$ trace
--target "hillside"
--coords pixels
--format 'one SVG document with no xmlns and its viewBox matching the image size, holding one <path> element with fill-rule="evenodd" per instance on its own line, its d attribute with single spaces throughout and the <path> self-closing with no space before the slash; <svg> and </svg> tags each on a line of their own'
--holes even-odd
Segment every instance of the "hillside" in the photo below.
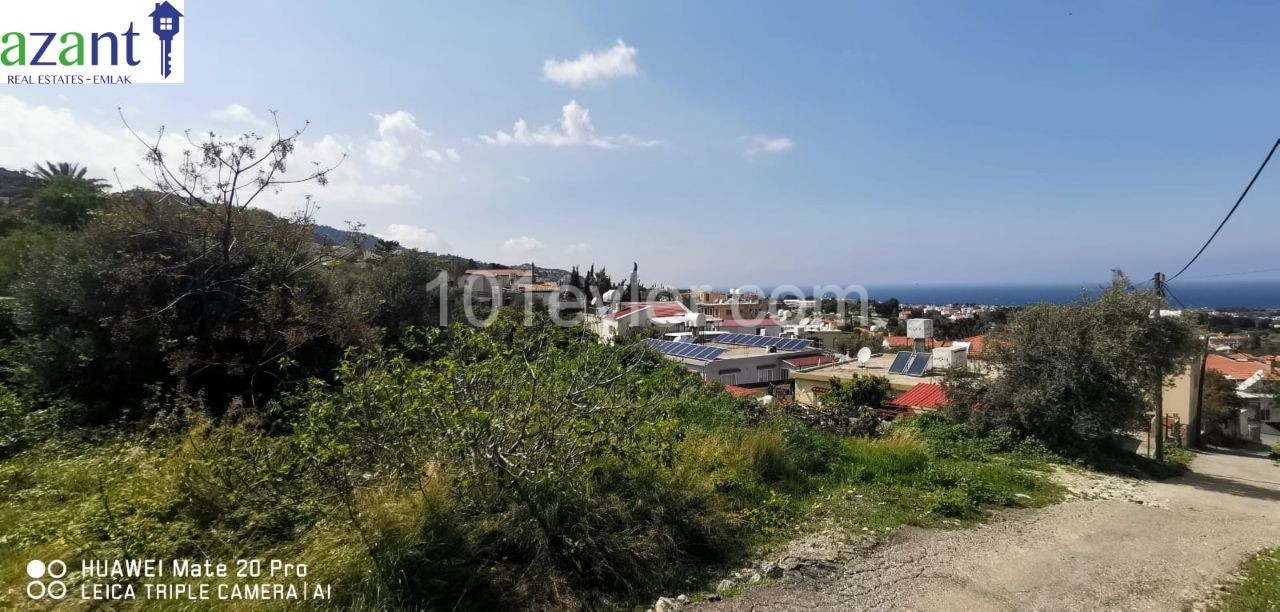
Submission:
<svg viewBox="0 0 1280 612">
<path fill-rule="evenodd" d="M 533 264 L 527 262 L 513 265 L 501 263 L 480 261 L 458 255 L 431 253 L 450 263 L 449 267 L 470 268 L 501 267 L 508 267 L 524 270 L 529 270 Z M 324 225 L 315 225 L 314 230 L 316 242 L 322 244 L 337 245 L 346 243 L 349 235 L 348 231 Z M 559 282 L 566 282 L 571 274 L 567 270 L 538 266 L 538 275 Z M 361 243 L 363 248 L 371 250 L 377 247 L 378 237 L 366 234 Z"/>
<path fill-rule="evenodd" d="M 34 187 L 38 181 L 31 176 L 21 172 L 0 168 L 0 198 L 12 198 L 21 195 L 28 190 Z"/>
<path fill-rule="evenodd" d="M 0 168 L 0 203 L 7 199 L 18 197 L 30 190 L 38 183 L 37 179 L 23 172 Z M 480 261 L 457 255 L 447 254 L 437 254 L 452 267 L 462 268 L 477 267 L 511 267 L 527 270 L 532 266 L 529 262 L 516 265 Z M 325 225 L 315 225 L 314 232 L 317 243 L 335 245 L 347 243 L 348 231 Z M 544 276 L 558 282 L 565 282 L 571 274 L 565 270 L 538 266 L 539 276 Z M 363 249 L 374 250 L 378 243 L 378 238 L 367 234 L 362 241 Z"/>
</svg>

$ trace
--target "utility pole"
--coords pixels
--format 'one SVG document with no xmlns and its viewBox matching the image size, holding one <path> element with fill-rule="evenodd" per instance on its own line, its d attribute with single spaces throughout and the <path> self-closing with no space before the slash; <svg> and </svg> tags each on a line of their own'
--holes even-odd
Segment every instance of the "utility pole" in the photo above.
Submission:
<svg viewBox="0 0 1280 612">
<path fill-rule="evenodd" d="M 1157 461 L 1164 461 L 1164 441 L 1163 382 L 1164 372 L 1157 368 L 1156 374 L 1155 403 L 1154 433 L 1155 441 L 1155 456 Z M 1165 297 L 1165 291 L 1164 287 L 1165 277 L 1163 273 L 1157 271 L 1153 278 L 1154 289 L 1161 298 Z M 1160 316 L 1158 310 L 1154 316 Z"/>
</svg>

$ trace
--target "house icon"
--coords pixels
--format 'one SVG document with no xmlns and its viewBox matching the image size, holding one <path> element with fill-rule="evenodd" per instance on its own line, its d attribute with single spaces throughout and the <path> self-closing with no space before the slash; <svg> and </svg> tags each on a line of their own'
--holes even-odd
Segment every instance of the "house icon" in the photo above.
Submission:
<svg viewBox="0 0 1280 612">
<path fill-rule="evenodd" d="M 153 26 L 153 32 L 159 37 L 161 44 L 161 74 L 167 79 L 171 73 L 171 61 L 172 39 L 179 33 L 182 14 L 167 1 L 155 4 L 155 9 L 148 16 L 152 18 Z"/>
</svg>

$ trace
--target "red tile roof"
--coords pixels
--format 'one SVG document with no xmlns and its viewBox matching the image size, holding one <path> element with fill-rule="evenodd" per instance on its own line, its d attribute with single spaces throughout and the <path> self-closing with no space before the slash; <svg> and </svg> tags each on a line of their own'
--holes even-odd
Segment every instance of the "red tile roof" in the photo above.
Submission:
<svg viewBox="0 0 1280 612">
<path fill-rule="evenodd" d="M 795 368 L 801 369 L 835 362 L 836 358 L 832 356 L 823 354 L 806 356 L 783 360 L 783 362 Z"/>
<path fill-rule="evenodd" d="M 1265 377 L 1271 379 L 1277 378 L 1276 374 L 1267 363 L 1250 360 L 1238 360 L 1214 353 L 1210 353 L 1206 358 L 1206 368 L 1217 371 L 1233 381 L 1243 381 L 1253 376 L 1259 371 L 1266 372 Z"/>
<path fill-rule="evenodd" d="M 658 317 L 664 317 L 677 316 L 691 312 L 680 303 L 672 302 L 663 302 L 650 305 L 651 311 L 651 316 Z"/>
<path fill-rule="evenodd" d="M 941 385 L 928 383 L 921 383 L 916 385 L 909 390 L 892 401 L 894 405 L 913 408 L 936 409 L 944 406 L 947 402 L 944 390 Z"/>
<path fill-rule="evenodd" d="M 725 385 L 724 388 L 731 394 L 737 397 L 749 397 L 759 395 L 764 390 L 760 389 L 750 389 L 733 385 Z"/>
<path fill-rule="evenodd" d="M 675 302 L 662 302 L 658 303 L 621 303 L 618 310 L 606 316 L 607 319 L 615 320 L 630 316 L 644 310 L 649 310 L 650 317 L 666 317 L 679 316 L 691 312 L 682 304 Z"/>
</svg>

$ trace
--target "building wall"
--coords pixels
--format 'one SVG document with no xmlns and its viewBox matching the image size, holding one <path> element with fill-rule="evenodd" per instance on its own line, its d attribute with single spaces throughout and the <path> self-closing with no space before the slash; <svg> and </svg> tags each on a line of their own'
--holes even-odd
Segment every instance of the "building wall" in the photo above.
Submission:
<svg viewBox="0 0 1280 612">
<path fill-rule="evenodd" d="M 787 382 L 790 372 L 781 361 L 801 356 L 817 354 L 817 350 L 806 352 L 787 352 L 712 361 L 700 367 L 699 370 L 705 380 L 721 382 L 726 384 L 747 385 Z M 732 379 L 727 378 L 732 372 Z"/>
<path fill-rule="evenodd" d="M 729 333 L 735 333 L 753 335 L 763 335 L 775 337 L 779 336 L 781 332 L 781 326 L 776 324 L 763 324 L 756 326 L 741 326 L 723 327 L 719 330 Z"/>
<path fill-rule="evenodd" d="M 761 318 L 768 309 L 768 303 L 761 301 L 754 302 L 748 301 L 738 302 L 700 303 L 696 306 L 698 311 L 710 317 L 716 317 L 722 319 L 752 319 Z M 738 312 L 734 313 L 735 307 Z"/>
<path fill-rule="evenodd" d="M 1199 393 L 1199 378 L 1201 367 L 1201 356 L 1190 361 L 1181 373 L 1172 379 L 1172 385 L 1164 388 L 1162 392 L 1162 401 L 1163 411 L 1166 417 L 1176 417 L 1188 432 L 1193 428 L 1197 415 L 1197 404 Z M 1183 441 L 1188 444 L 1195 443 L 1193 439 L 1187 439 Z M 1198 434 L 1192 433 L 1186 434 L 1193 438 Z"/>
<path fill-rule="evenodd" d="M 795 400 L 800 403 L 809 406 L 816 406 L 819 395 L 830 391 L 830 385 L 829 381 L 818 381 L 793 377 L 795 388 Z"/>
</svg>

